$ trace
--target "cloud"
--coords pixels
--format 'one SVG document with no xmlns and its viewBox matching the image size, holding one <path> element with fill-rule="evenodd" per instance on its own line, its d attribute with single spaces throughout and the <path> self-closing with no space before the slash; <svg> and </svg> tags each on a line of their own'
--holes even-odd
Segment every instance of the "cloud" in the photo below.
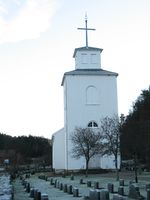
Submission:
<svg viewBox="0 0 150 200">
<path fill-rule="evenodd" d="M 58 1 L 56 0 L 23 0 L 21 5 L 21 1 L 15 0 L 11 1 L 11 7 L 9 2 L 9 7 L 8 5 L 8 1 L 6 0 L 2 0 L 4 1 L 7 3 L 1 3 L 0 1 L 0 25 L 1 29 L 0 34 L 0 43 L 13 42 L 15 42 L 27 39 L 33 39 L 39 37 L 41 33 L 46 31 L 49 27 L 51 22 L 51 20 L 58 7 Z M 14 13 L 12 9 L 16 10 L 15 11 Z"/>
<path fill-rule="evenodd" d="M 1 3 L 0 5 L 0 13 L 7 13 L 7 11 L 3 5 Z"/>
<path fill-rule="evenodd" d="M 17 5 L 21 5 L 21 4 L 20 0 L 13 0 L 13 2 Z"/>
</svg>

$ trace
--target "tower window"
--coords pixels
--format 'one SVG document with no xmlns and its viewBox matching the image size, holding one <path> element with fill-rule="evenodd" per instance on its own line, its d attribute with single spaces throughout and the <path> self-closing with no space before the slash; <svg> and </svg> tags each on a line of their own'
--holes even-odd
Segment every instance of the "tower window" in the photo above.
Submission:
<svg viewBox="0 0 150 200">
<path fill-rule="evenodd" d="M 86 89 L 86 103 L 89 104 L 99 104 L 99 94 L 97 88 L 95 86 L 91 85 L 92 86 L 88 86 Z"/>
<path fill-rule="evenodd" d="M 93 128 L 94 127 L 98 127 L 98 124 L 94 121 L 92 121 L 88 123 L 88 127 Z"/>
<path fill-rule="evenodd" d="M 91 54 L 91 62 L 92 64 L 96 64 L 98 61 L 97 62 L 97 58 L 96 54 Z"/>
<path fill-rule="evenodd" d="M 88 58 L 87 54 L 84 53 L 80 55 L 83 57 L 81 57 L 82 59 L 82 64 L 87 64 L 88 62 Z"/>
</svg>

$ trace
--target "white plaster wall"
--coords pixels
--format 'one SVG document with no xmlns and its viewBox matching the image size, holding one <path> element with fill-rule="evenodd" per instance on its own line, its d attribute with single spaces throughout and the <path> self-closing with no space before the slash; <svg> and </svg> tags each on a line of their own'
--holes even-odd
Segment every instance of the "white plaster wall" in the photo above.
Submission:
<svg viewBox="0 0 150 200">
<path fill-rule="evenodd" d="M 116 77 L 114 76 L 76 76 L 72 76 L 68 75 L 70 76 L 66 76 L 65 83 L 64 88 L 65 86 L 65 91 L 67 91 L 66 95 L 65 104 L 65 121 L 66 129 L 67 151 L 71 152 L 72 146 L 70 139 L 70 136 L 73 132 L 76 126 L 85 127 L 86 127 L 89 121 L 93 120 L 97 122 L 99 124 L 101 118 L 107 116 L 113 116 L 113 115 L 118 113 L 117 92 L 117 88 Z M 99 96 L 99 103 L 95 104 L 87 104 L 86 101 L 86 88 L 91 85 L 95 86 L 98 90 Z M 70 153 L 68 155 L 66 167 L 68 169 L 77 169 L 83 168 L 83 159 L 76 160 L 72 158 Z M 106 163 L 106 159 L 102 162 Z M 102 166 L 107 166 L 107 164 L 102 164 L 104 165 Z M 102 163 L 101 161 L 99 162 Z"/>
<path fill-rule="evenodd" d="M 65 169 L 65 136 L 64 129 L 62 129 L 53 134 L 53 168 L 57 170 L 58 169 Z"/>
<path fill-rule="evenodd" d="M 93 156 L 89 162 L 89 168 L 101 168 L 101 156 L 99 155 L 95 155 L 94 158 Z"/>
<path fill-rule="evenodd" d="M 104 76 L 70 76 L 66 77 L 67 96 L 66 103 L 66 118 L 69 130 L 67 131 L 71 131 L 74 127 L 75 126 L 81 126 L 85 127 L 90 120 L 94 120 L 98 122 L 100 121 L 101 117 L 107 116 L 111 116 L 118 113 L 117 100 L 117 90 L 116 77 Z M 95 104 L 87 104 L 86 101 L 86 89 L 89 85 L 93 85 L 97 88 L 99 95 L 99 103 Z"/>
<path fill-rule="evenodd" d="M 101 168 L 106 169 L 115 169 L 115 166 L 114 157 L 112 154 L 111 156 L 109 155 L 110 156 L 106 155 L 102 157 L 101 158 Z"/>
<path fill-rule="evenodd" d="M 78 159 L 72 157 L 72 144 L 70 140 L 68 138 L 68 149 L 67 147 L 68 151 L 68 154 L 65 155 L 69 156 L 67 158 L 68 163 L 67 161 L 66 165 L 66 169 L 72 170 L 85 169 L 86 165 L 85 164 L 85 159 L 86 158 L 82 157 Z"/>
</svg>

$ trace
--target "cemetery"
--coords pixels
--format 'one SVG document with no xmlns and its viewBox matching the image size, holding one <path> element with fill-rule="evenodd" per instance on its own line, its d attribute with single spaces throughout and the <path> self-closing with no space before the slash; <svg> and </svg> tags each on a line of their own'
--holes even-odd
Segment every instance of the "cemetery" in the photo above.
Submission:
<svg viewBox="0 0 150 200">
<path fill-rule="evenodd" d="M 70 174 L 65 176 L 63 175 L 50 174 L 46 173 L 34 174 L 22 174 L 17 177 L 12 183 L 14 189 L 13 194 L 14 192 L 14 200 L 26 200 L 30 199 L 37 200 L 72 200 L 70 199 L 77 200 L 108 200 L 124 200 L 141 199 L 150 200 L 150 172 L 144 172 L 138 176 L 138 183 L 135 182 L 134 172 L 124 172 L 120 173 L 120 177 L 119 181 L 116 181 L 116 174 L 113 172 L 103 174 L 91 174 L 86 177 L 84 175 Z M 6 199 L 10 200 L 13 198 L 8 198 Z"/>
<path fill-rule="evenodd" d="M 150 128 L 149 117 L 150 88 L 147 90 L 143 90 L 140 96 L 134 104 L 132 110 L 126 117 L 122 115 L 118 119 L 118 105 L 117 82 L 118 73 L 106 70 L 102 68 L 101 59 L 102 48 L 93 47 L 88 45 L 88 31 L 96 30 L 87 26 L 87 14 L 85 17 L 85 28 L 77 28 L 80 30 L 84 30 L 86 34 L 86 45 L 75 49 L 73 55 L 75 62 L 75 69 L 64 73 L 61 84 L 64 92 L 64 126 L 52 134 L 51 140 L 31 136 L 27 137 L 23 136 L 15 139 L 9 136 L 5 138 L 5 134 L 0 134 L 1 138 L 0 164 L 4 164 L 5 168 L 4 172 L 0 174 L 0 200 L 150 200 L 150 139 L 149 132 Z M 28 167 L 28 171 L 20 171 L 19 164 L 24 164 L 29 167 L 29 164 L 34 166 L 34 172 Z M 96 169 L 107 170 L 104 172 L 97 172 Z M 11 174 L 11 167 L 14 167 L 15 171 Z M 88 173 L 89 168 L 96 172 Z M 86 175 L 80 171 L 85 169 Z M 123 164 L 122 159 L 126 159 Z M 52 171 L 45 171 L 48 169 Z"/>
</svg>

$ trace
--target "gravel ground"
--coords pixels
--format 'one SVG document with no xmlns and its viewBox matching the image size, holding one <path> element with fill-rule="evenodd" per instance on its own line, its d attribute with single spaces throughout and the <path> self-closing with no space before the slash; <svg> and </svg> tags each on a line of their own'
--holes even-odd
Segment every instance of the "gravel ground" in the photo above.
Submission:
<svg viewBox="0 0 150 200">
<path fill-rule="evenodd" d="M 74 180 L 71 180 L 70 176 L 64 178 L 57 176 L 54 177 L 50 176 L 47 181 L 38 178 L 39 175 L 45 175 L 43 174 L 39 174 L 33 175 L 26 179 L 29 184 L 30 182 L 31 187 L 38 189 L 41 193 L 45 193 L 48 194 L 49 200 L 72 200 L 70 199 L 77 200 L 84 199 L 84 196 L 88 196 L 91 188 L 87 187 L 87 184 L 80 184 L 80 179 L 82 178 L 84 183 L 87 183 L 87 181 L 91 181 L 92 183 L 92 187 L 93 189 L 93 184 L 95 181 L 99 182 L 100 187 L 103 188 L 107 188 L 107 184 L 109 183 L 113 183 L 114 185 L 114 191 L 117 192 L 119 184 L 119 182 L 115 180 L 115 174 L 113 173 L 109 173 L 105 174 L 90 175 L 86 178 L 85 176 L 74 176 Z M 13 182 L 14 190 L 14 200 L 29 200 L 33 199 L 29 197 L 29 193 L 25 192 L 25 189 L 23 185 L 22 186 L 22 181 L 18 178 Z M 54 181 L 56 180 L 64 184 L 68 184 L 78 188 L 79 190 L 79 197 L 72 197 L 74 196 L 67 193 L 66 193 L 50 184 L 50 180 L 52 177 Z M 145 172 L 137 177 L 139 181 L 138 185 L 140 189 L 140 194 L 146 197 L 146 194 L 145 185 L 149 183 L 150 185 L 150 173 L 146 172 Z M 125 183 L 124 190 L 126 195 L 128 194 L 129 182 L 129 181 L 134 180 L 134 174 L 133 172 L 127 173 L 121 173 L 120 176 L 121 179 L 124 179 Z M 110 194 L 111 199 L 113 195 L 114 194 Z"/>
</svg>

